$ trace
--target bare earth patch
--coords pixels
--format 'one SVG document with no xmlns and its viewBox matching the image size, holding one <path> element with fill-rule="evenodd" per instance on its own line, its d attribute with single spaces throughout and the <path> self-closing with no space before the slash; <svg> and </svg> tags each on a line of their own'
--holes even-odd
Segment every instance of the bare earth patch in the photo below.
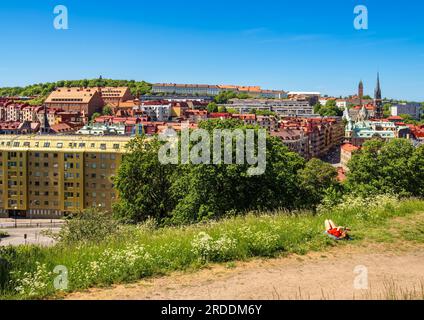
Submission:
<svg viewBox="0 0 424 320">
<path fill-rule="evenodd" d="M 295 255 L 273 259 L 255 259 L 245 262 L 237 262 L 226 265 L 212 265 L 202 270 L 191 273 L 185 272 L 176 272 L 167 276 L 148 279 L 132 284 L 115 286 L 111 288 L 91 289 L 87 291 L 69 294 L 64 299 L 121 299 L 125 300 L 166 299 L 182 299 L 223 300 L 256 299 L 260 300 L 279 299 L 359 299 L 424 298 L 424 244 L 419 242 L 403 241 L 403 238 L 391 243 L 363 242 L 359 244 L 338 245 L 324 252 L 313 252 L 303 256 Z M 368 271 L 368 289 L 354 289 L 354 282 L 358 274 L 354 271 L 357 266 L 365 266 Z M 421 220 L 424 215 L 420 214 L 413 219 Z"/>
<path fill-rule="evenodd" d="M 128 285 L 119 285 L 112 288 L 100 289 L 92 289 L 88 291 L 68 295 L 65 299 L 129 299 L 133 300 L 144 299 L 213 299 L 217 300 L 226 299 L 353 299 L 388 298 L 388 292 L 393 284 L 410 291 L 414 288 L 420 292 L 420 286 L 424 281 L 424 245 L 414 249 L 403 247 L 393 249 L 386 245 L 382 246 L 375 245 L 360 248 L 349 246 L 342 249 L 334 249 L 326 253 L 312 253 L 305 256 L 294 256 L 269 260 L 254 260 L 247 262 L 237 262 L 234 267 L 229 268 L 224 265 L 214 265 L 207 269 L 191 273 L 174 273 L 168 276 L 144 280 Z M 358 274 L 353 271 L 358 264 L 367 267 L 369 280 L 369 290 L 355 290 L 353 283 Z"/>
</svg>

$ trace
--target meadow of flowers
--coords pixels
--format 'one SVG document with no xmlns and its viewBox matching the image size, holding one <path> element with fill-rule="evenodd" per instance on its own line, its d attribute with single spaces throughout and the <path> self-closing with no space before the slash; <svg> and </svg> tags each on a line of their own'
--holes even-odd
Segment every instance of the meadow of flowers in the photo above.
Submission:
<svg viewBox="0 0 424 320">
<path fill-rule="evenodd" d="M 119 226 L 113 234 L 106 228 L 109 235 L 100 239 L 79 239 L 74 242 L 60 242 L 52 247 L 23 246 L 0 248 L 0 297 L 4 299 L 35 299 L 61 295 L 62 291 L 71 291 L 94 287 L 134 281 L 148 276 L 165 274 L 174 270 L 196 269 L 210 263 L 240 260 L 256 257 L 270 257 L 281 254 L 294 253 L 302 254 L 314 250 L 322 250 L 328 246 L 343 245 L 343 242 L 336 242 L 323 235 L 325 219 L 330 218 L 339 224 L 351 227 L 355 242 L 366 237 L 366 230 L 371 227 L 384 225 L 390 217 L 401 216 L 424 210 L 424 201 L 416 199 L 400 200 L 393 196 L 379 196 L 371 199 L 345 198 L 341 204 L 331 207 L 321 206 L 316 213 L 306 212 L 286 212 L 252 213 L 224 220 L 182 227 L 157 228 L 148 224 L 137 226 Z M 58 277 L 66 278 L 66 286 L 58 289 L 56 285 Z M 65 273 L 54 272 L 57 266 L 62 266 L 67 269 Z"/>
</svg>

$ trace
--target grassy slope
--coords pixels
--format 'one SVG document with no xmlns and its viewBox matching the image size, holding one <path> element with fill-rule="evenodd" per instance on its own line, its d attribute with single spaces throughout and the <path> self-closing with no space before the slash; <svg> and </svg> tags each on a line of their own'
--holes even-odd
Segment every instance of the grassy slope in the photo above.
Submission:
<svg viewBox="0 0 424 320">
<path fill-rule="evenodd" d="M 368 238 L 389 242 L 392 237 L 391 231 L 387 227 L 393 218 L 406 216 L 424 210 L 424 201 L 411 199 L 400 202 L 382 197 L 373 202 L 353 200 L 342 206 L 325 210 L 318 216 L 307 214 L 293 215 L 285 213 L 276 213 L 258 216 L 250 215 L 202 225 L 154 230 L 147 228 L 129 228 L 117 237 L 101 243 L 75 246 L 57 246 L 45 249 L 26 245 L 2 254 L 11 264 L 11 283 L 3 293 L 3 298 L 37 298 L 44 297 L 58 293 L 53 287 L 53 279 L 58 275 L 51 273 L 55 266 L 60 265 L 66 266 L 69 272 L 69 290 L 77 290 L 95 286 L 109 285 L 113 283 L 128 282 L 152 275 L 161 275 L 173 270 L 196 269 L 205 265 L 209 262 L 220 262 L 247 259 L 253 257 L 295 253 L 302 254 L 312 251 L 322 250 L 329 246 L 345 245 L 343 242 L 336 242 L 323 235 L 323 223 L 326 218 L 332 218 L 337 224 L 351 226 L 356 243 Z M 412 234 L 407 225 L 397 227 L 397 232 L 405 238 L 424 241 L 424 221 L 416 221 Z M 20 286 L 18 292 L 12 289 Z"/>
</svg>

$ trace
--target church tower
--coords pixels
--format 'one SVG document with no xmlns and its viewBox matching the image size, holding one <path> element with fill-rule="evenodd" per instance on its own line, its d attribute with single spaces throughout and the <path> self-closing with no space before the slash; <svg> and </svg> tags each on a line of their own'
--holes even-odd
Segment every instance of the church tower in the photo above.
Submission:
<svg viewBox="0 0 424 320">
<path fill-rule="evenodd" d="M 376 109 L 376 112 L 375 117 L 378 119 L 382 119 L 383 117 L 383 110 L 382 95 L 381 91 L 379 74 L 378 72 L 377 77 L 377 84 L 375 89 L 374 98 L 374 105 Z"/>
<path fill-rule="evenodd" d="M 364 86 L 362 80 L 361 80 L 358 87 L 358 95 L 360 102 L 361 107 L 363 103 L 364 90 Z"/>
<path fill-rule="evenodd" d="M 51 130 L 50 125 L 48 120 L 47 107 L 48 106 L 44 105 L 44 112 L 42 121 L 40 127 L 39 133 L 42 134 L 47 134 L 51 133 Z"/>
</svg>

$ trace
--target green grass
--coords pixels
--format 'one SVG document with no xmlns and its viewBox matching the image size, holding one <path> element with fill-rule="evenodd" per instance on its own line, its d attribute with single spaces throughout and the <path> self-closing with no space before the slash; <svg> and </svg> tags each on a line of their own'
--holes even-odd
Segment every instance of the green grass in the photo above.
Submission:
<svg viewBox="0 0 424 320">
<path fill-rule="evenodd" d="M 424 243 L 424 221 L 418 221 L 413 227 L 405 226 L 402 227 L 400 232 L 403 238 L 404 239 L 410 241 L 418 242 L 420 243 Z"/>
<path fill-rule="evenodd" d="M 45 298 L 60 294 L 54 287 L 54 279 L 60 275 L 53 272 L 55 266 L 65 266 L 68 271 L 68 292 L 98 286 L 106 286 L 116 283 L 125 283 L 155 275 L 162 275 L 177 270 L 193 270 L 198 269 L 212 262 L 224 262 L 229 267 L 233 266 L 233 261 L 248 259 L 254 257 L 272 257 L 283 254 L 305 254 L 311 251 L 320 251 L 332 246 L 343 246 L 348 242 L 335 242 L 323 234 L 325 219 L 332 218 L 337 224 L 351 227 L 355 243 L 371 236 L 382 241 L 390 241 L 390 232 L 385 228 L 391 218 L 408 216 L 420 211 L 424 213 L 424 201 L 416 199 L 399 200 L 383 196 L 373 200 L 347 199 L 344 204 L 331 208 L 321 208 L 316 216 L 309 212 L 294 213 L 280 212 L 273 212 L 265 214 L 253 214 L 209 223 L 190 226 L 155 229 L 144 226 L 131 226 L 122 228 L 116 235 L 102 241 L 77 244 L 58 245 L 51 247 L 23 246 L 0 249 L 0 298 L 9 299 Z M 405 230 L 407 238 L 423 241 L 424 221 L 410 233 Z"/>
</svg>

